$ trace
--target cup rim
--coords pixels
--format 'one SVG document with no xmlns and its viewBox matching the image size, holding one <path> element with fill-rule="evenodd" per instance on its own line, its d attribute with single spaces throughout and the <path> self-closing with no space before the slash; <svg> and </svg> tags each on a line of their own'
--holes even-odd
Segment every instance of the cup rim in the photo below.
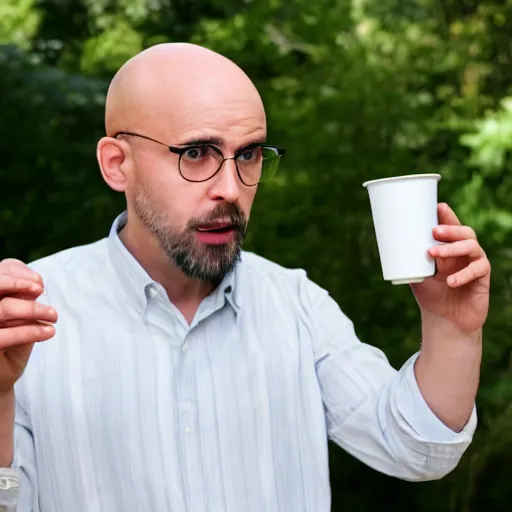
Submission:
<svg viewBox="0 0 512 512">
<path fill-rule="evenodd" d="M 400 176 L 390 177 L 372 180 L 363 183 L 363 187 L 367 188 L 369 185 L 377 183 L 394 181 L 407 180 L 423 178 L 433 178 L 435 177 L 438 181 L 442 178 L 440 174 L 434 173 L 427 173 L 425 174 L 415 174 Z"/>
</svg>

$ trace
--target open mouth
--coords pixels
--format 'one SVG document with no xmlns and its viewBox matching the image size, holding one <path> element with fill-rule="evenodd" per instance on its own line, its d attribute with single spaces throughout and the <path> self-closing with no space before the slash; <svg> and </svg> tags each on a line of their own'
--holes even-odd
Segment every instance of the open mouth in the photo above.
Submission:
<svg viewBox="0 0 512 512">
<path fill-rule="evenodd" d="M 197 228 L 197 232 L 210 233 L 226 233 L 235 230 L 235 226 L 233 224 L 225 223 L 217 223 L 215 224 L 199 226 Z"/>
<path fill-rule="evenodd" d="M 236 227 L 233 223 L 227 222 L 207 224 L 209 225 L 204 224 L 196 227 L 196 235 L 200 242 L 210 245 L 222 245 L 230 243 L 236 235 Z"/>
</svg>

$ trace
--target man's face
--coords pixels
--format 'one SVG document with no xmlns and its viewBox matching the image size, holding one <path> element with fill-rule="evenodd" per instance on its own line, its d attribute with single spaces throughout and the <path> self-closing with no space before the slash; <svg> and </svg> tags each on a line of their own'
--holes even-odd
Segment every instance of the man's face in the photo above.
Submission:
<svg viewBox="0 0 512 512">
<path fill-rule="evenodd" d="M 183 272 L 188 277 L 205 282 L 216 283 L 222 280 L 223 276 L 230 272 L 239 258 L 247 226 L 247 217 L 238 202 L 227 202 L 219 203 L 209 212 L 199 217 L 191 216 L 187 222 L 180 221 L 170 212 L 170 208 L 160 208 L 155 202 L 151 200 L 152 194 L 140 183 L 136 191 L 134 203 L 135 212 L 145 226 L 158 240 L 160 245 L 169 257 Z"/>
<path fill-rule="evenodd" d="M 204 182 L 189 182 L 182 178 L 178 169 L 179 155 L 172 153 L 166 148 L 150 141 L 131 138 L 130 143 L 133 148 L 134 173 L 127 194 L 129 209 L 158 241 L 172 262 L 180 268 L 187 277 L 210 283 L 218 283 L 233 268 L 239 257 L 257 187 L 246 186 L 239 180 L 233 159 L 225 161 L 220 171 L 212 178 Z M 215 140 L 214 145 L 222 151 L 225 157 L 232 157 L 238 149 L 265 139 L 265 116 L 260 103 L 242 97 L 210 105 L 210 101 L 198 99 L 191 105 L 182 106 L 178 115 L 173 116 L 173 130 L 166 133 L 145 129 L 143 134 L 174 146 L 181 146 L 192 140 Z"/>
</svg>

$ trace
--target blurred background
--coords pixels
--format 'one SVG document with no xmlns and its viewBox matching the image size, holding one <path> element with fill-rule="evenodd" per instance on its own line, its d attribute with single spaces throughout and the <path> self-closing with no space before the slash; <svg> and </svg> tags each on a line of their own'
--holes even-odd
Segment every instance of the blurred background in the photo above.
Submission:
<svg viewBox="0 0 512 512">
<path fill-rule="evenodd" d="M 311 278 L 328 290 L 354 321 L 360 338 L 384 350 L 397 368 L 419 347 L 419 311 L 408 287 L 394 287 L 382 280 L 367 193 L 361 185 L 367 179 L 421 172 L 440 172 L 439 199 L 451 203 L 463 221 L 474 227 L 493 265 L 491 311 L 485 332 L 484 361 L 478 404 L 480 423 L 475 439 L 458 468 L 442 481 L 419 484 L 403 483 L 372 471 L 333 445 L 331 449 L 332 511 L 376 511 L 386 505 L 395 511 L 510 511 L 512 493 L 512 158 L 512 0 L 0 0 L 0 258 L 13 257 L 28 261 L 106 236 L 113 218 L 123 207 L 123 197 L 115 194 L 102 182 L 95 158 L 95 144 L 103 134 L 104 93 L 113 74 L 131 56 L 154 43 L 190 40 L 224 53 L 244 68 L 260 89 L 268 112 L 269 142 L 287 148 L 279 179 L 259 189 L 246 248 L 287 266 L 305 268 Z"/>
</svg>

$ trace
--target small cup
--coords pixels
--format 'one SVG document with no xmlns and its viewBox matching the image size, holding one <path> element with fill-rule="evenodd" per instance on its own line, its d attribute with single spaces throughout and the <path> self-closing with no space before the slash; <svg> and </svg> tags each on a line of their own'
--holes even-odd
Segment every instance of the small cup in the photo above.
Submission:
<svg viewBox="0 0 512 512">
<path fill-rule="evenodd" d="M 435 274 L 435 261 L 428 253 L 428 249 L 438 244 L 432 233 L 434 227 L 438 225 L 437 209 L 438 183 L 441 178 L 440 174 L 419 174 L 414 175 L 386 178 L 366 182 L 362 185 L 368 190 L 381 265 L 384 279 L 395 284 L 419 283 Z"/>
</svg>

